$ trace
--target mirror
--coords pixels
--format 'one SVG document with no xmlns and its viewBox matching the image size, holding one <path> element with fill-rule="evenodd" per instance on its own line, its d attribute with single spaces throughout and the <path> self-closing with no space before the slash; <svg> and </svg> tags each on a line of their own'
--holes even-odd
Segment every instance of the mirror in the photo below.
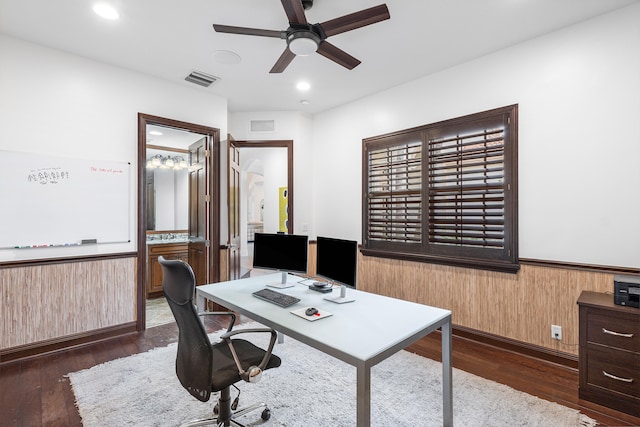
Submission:
<svg viewBox="0 0 640 427">
<path fill-rule="evenodd" d="M 197 133 L 170 127 L 147 124 L 146 129 L 146 205 L 146 231 L 173 233 L 176 232 L 183 233 L 187 231 L 189 218 L 189 152 L 188 147 L 205 136 Z"/>
<path fill-rule="evenodd" d="M 187 230 L 188 226 L 188 170 L 187 161 L 188 153 L 182 152 L 185 150 L 163 150 L 147 148 L 146 182 L 147 186 L 147 231 L 164 231 Z"/>
</svg>

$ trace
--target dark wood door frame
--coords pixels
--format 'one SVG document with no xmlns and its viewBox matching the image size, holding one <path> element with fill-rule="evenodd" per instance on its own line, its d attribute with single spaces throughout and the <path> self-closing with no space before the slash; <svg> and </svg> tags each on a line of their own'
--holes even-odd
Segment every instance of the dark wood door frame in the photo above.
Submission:
<svg viewBox="0 0 640 427">
<path fill-rule="evenodd" d="M 227 197 L 228 205 L 228 254 L 227 259 L 228 264 L 229 280 L 240 279 L 242 274 L 240 247 L 241 247 L 240 240 L 240 226 L 241 222 L 240 213 L 240 196 L 241 198 L 240 184 L 241 178 L 239 148 L 235 146 L 235 142 L 232 137 L 228 134 L 227 167 L 228 191 Z"/>
<path fill-rule="evenodd" d="M 209 153 L 209 203 L 210 256 L 208 261 L 209 273 L 209 281 L 214 282 L 219 281 L 220 226 L 220 169 L 219 152 L 220 142 L 219 129 L 142 113 L 138 113 L 138 194 L 137 273 L 136 307 L 137 311 L 136 327 L 137 331 L 143 331 L 146 326 L 146 282 L 147 278 L 146 265 L 147 252 L 146 247 L 146 125 L 157 125 L 197 133 L 208 137 Z"/>
<path fill-rule="evenodd" d="M 232 143 L 238 148 L 287 148 L 287 166 L 288 174 L 287 178 L 288 194 L 287 202 L 288 208 L 288 217 L 289 225 L 288 230 L 289 234 L 294 234 L 294 213 L 293 204 L 294 190 L 293 185 L 294 181 L 293 177 L 294 173 L 293 168 L 293 140 L 285 140 L 261 141 L 263 140 L 239 141 L 236 140 Z"/>
</svg>

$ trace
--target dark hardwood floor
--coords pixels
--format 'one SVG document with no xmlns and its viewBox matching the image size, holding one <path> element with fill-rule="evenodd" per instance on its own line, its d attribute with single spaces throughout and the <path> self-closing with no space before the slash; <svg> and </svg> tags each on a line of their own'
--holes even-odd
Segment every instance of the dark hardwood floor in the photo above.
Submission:
<svg viewBox="0 0 640 427">
<path fill-rule="evenodd" d="M 140 334 L 134 334 L 52 354 L 40 356 L 31 359 L 0 364 L 0 427 L 19 426 L 82 426 L 81 420 L 74 403 L 74 396 L 65 374 L 91 367 L 104 362 L 142 352 L 157 347 L 165 346 L 177 340 L 177 328 L 175 323 L 151 328 Z M 578 399 L 578 374 L 576 370 L 454 336 L 453 343 L 453 359 L 455 367 L 545 399 L 579 410 L 604 426 L 640 426 L 640 419 Z M 437 360 L 440 360 L 440 338 L 438 334 L 432 334 L 408 348 L 409 350 Z M 208 328 L 211 332 L 226 326 L 221 321 L 205 318 Z"/>
</svg>

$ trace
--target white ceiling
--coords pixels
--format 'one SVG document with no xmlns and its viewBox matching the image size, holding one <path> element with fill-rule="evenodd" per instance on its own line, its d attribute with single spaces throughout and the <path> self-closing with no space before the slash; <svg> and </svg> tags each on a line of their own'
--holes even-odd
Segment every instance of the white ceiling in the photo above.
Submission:
<svg viewBox="0 0 640 427">
<path fill-rule="evenodd" d="M 392 19 L 331 37 L 327 40 L 363 62 L 350 71 L 317 54 L 295 58 L 283 74 L 268 74 L 287 44 L 281 39 L 215 33 L 212 27 L 213 23 L 282 31 L 289 26 L 280 0 L 101 0 L 115 6 L 121 15 L 118 21 L 107 21 L 94 14 L 92 7 L 98 0 L 0 0 L 0 33 L 151 75 L 188 87 L 225 97 L 231 112 L 254 111 L 300 110 L 313 114 L 459 64 L 497 50 L 633 3 L 638 0 L 316 0 L 312 9 L 305 12 L 309 23 L 322 22 L 386 2 Z M 206 89 L 183 80 L 193 69 L 216 76 L 221 79 Z M 218 64 L 213 53 L 218 50 L 234 51 L 242 58 L 239 64 Z M 300 80 L 307 80 L 313 87 L 306 93 L 299 93 L 294 86 Z M 301 105 L 301 99 L 309 100 L 309 105 Z"/>
</svg>

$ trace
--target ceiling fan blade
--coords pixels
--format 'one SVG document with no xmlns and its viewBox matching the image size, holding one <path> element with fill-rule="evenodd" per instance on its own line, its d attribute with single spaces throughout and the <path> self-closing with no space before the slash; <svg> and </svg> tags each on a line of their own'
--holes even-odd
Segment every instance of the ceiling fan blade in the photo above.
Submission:
<svg viewBox="0 0 640 427">
<path fill-rule="evenodd" d="M 256 29 L 252 28 L 239 27 L 224 25 L 213 24 L 213 27 L 216 32 L 225 33 L 247 35 L 267 37 L 280 38 L 286 38 L 286 32 L 273 30 Z"/>
<path fill-rule="evenodd" d="M 294 53 L 290 51 L 288 47 L 287 47 L 269 72 L 272 73 L 282 73 L 296 56 Z"/>
<path fill-rule="evenodd" d="M 386 4 L 383 4 L 366 9 L 321 23 L 319 25 L 327 36 L 328 37 L 365 26 L 385 20 L 390 19 L 390 15 Z"/>
<path fill-rule="evenodd" d="M 308 24 L 302 4 L 301 0 L 281 0 L 283 7 L 288 18 L 290 24 Z"/>
<path fill-rule="evenodd" d="M 344 51 L 338 48 L 330 43 L 322 41 L 319 46 L 317 52 L 318 53 L 327 58 L 350 70 L 354 68 L 362 62 Z"/>
</svg>

